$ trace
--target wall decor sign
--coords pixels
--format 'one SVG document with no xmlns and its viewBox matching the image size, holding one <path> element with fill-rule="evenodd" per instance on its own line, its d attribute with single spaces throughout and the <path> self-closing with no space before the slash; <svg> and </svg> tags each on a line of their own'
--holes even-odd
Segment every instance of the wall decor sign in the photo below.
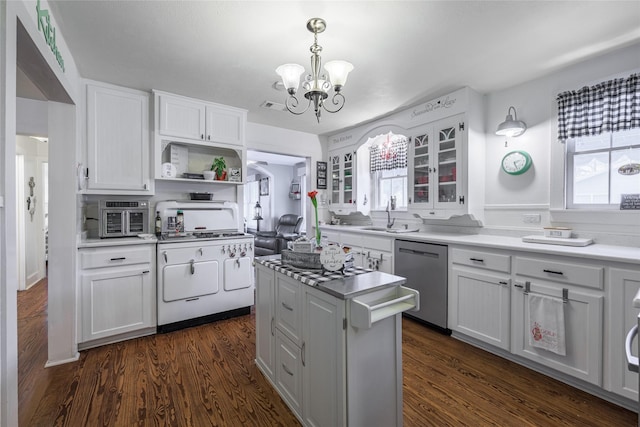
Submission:
<svg viewBox="0 0 640 427">
<path fill-rule="evenodd" d="M 231 182 L 241 182 L 241 168 L 229 168 L 229 176 L 228 180 Z"/>
<path fill-rule="evenodd" d="M 56 44 L 56 28 L 51 25 L 49 11 L 40 7 L 40 0 L 37 0 L 36 8 L 38 27 L 38 31 L 42 31 L 45 41 L 50 48 L 58 63 L 63 72 L 65 72 L 64 60 Z"/>
<path fill-rule="evenodd" d="M 317 188 L 320 189 L 327 189 L 327 162 L 323 162 L 319 161 L 317 163 Z"/>
<path fill-rule="evenodd" d="M 620 209 L 623 210 L 640 210 L 640 194 L 622 194 L 621 196 Z"/>
<path fill-rule="evenodd" d="M 269 177 L 260 179 L 259 190 L 260 188 L 260 196 L 268 196 L 269 194 Z"/>
</svg>

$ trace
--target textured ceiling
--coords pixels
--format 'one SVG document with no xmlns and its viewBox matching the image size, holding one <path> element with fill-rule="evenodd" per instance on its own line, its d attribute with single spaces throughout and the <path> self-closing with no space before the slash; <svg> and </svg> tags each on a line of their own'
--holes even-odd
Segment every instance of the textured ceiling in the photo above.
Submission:
<svg viewBox="0 0 640 427">
<path fill-rule="evenodd" d="M 467 85 L 482 93 L 499 90 L 548 74 L 573 63 L 640 41 L 640 1 L 634 1 L 357 1 L 282 1 L 49 1 L 51 10 L 83 77 L 144 90 L 157 89 L 247 109 L 249 121 L 318 134 L 326 134 L 357 125 Z M 297 62 L 309 70 L 309 49 L 314 37 L 306 29 L 306 21 L 313 16 L 327 20 L 327 30 L 319 36 L 319 44 L 323 46 L 323 60 L 346 59 L 356 66 L 343 90 L 348 102 L 338 114 L 324 114 L 319 125 L 311 112 L 298 116 L 259 107 L 264 101 L 283 102 L 285 93 L 274 89 L 272 84 L 279 79 L 273 70 L 282 63 Z"/>
</svg>

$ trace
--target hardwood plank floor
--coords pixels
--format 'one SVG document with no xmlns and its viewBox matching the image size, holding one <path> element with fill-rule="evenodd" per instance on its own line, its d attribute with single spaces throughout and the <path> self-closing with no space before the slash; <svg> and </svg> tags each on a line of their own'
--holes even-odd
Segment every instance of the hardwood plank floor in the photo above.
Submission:
<svg viewBox="0 0 640 427">
<path fill-rule="evenodd" d="M 46 313 L 47 280 L 18 295 L 19 327 L 19 426 L 298 426 L 298 422 L 255 365 L 255 320 L 253 314 L 174 332 L 131 340 L 82 352 L 78 362 L 45 369 L 47 346 Z M 633 413 L 469 345 L 430 330 L 409 319 L 403 320 L 404 426 L 637 426 L 637 415 Z"/>
</svg>

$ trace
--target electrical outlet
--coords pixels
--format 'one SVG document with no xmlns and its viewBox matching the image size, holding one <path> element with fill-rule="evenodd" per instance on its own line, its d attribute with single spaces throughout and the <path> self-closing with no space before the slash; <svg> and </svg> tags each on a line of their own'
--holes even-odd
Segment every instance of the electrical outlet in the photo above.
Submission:
<svg viewBox="0 0 640 427">
<path fill-rule="evenodd" d="M 537 224 L 541 223 L 541 215 L 539 214 L 524 214 L 523 217 L 523 222 L 529 224 Z"/>
</svg>

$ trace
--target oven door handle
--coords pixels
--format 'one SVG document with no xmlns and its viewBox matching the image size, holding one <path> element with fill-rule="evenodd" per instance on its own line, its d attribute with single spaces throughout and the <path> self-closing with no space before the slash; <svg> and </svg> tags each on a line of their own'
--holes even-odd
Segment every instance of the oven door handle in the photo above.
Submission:
<svg viewBox="0 0 640 427">
<path fill-rule="evenodd" d="M 195 262 L 192 258 L 190 261 L 190 272 L 192 275 L 195 274 Z"/>
<path fill-rule="evenodd" d="M 639 358 L 632 355 L 632 343 L 634 339 L 638 334 L 638 325 L 634 325 L 629 331 L 626 336 L 625 344 L 625 348 L 628 370 L 634 372 L 639 372 Z"/>
</svg>

